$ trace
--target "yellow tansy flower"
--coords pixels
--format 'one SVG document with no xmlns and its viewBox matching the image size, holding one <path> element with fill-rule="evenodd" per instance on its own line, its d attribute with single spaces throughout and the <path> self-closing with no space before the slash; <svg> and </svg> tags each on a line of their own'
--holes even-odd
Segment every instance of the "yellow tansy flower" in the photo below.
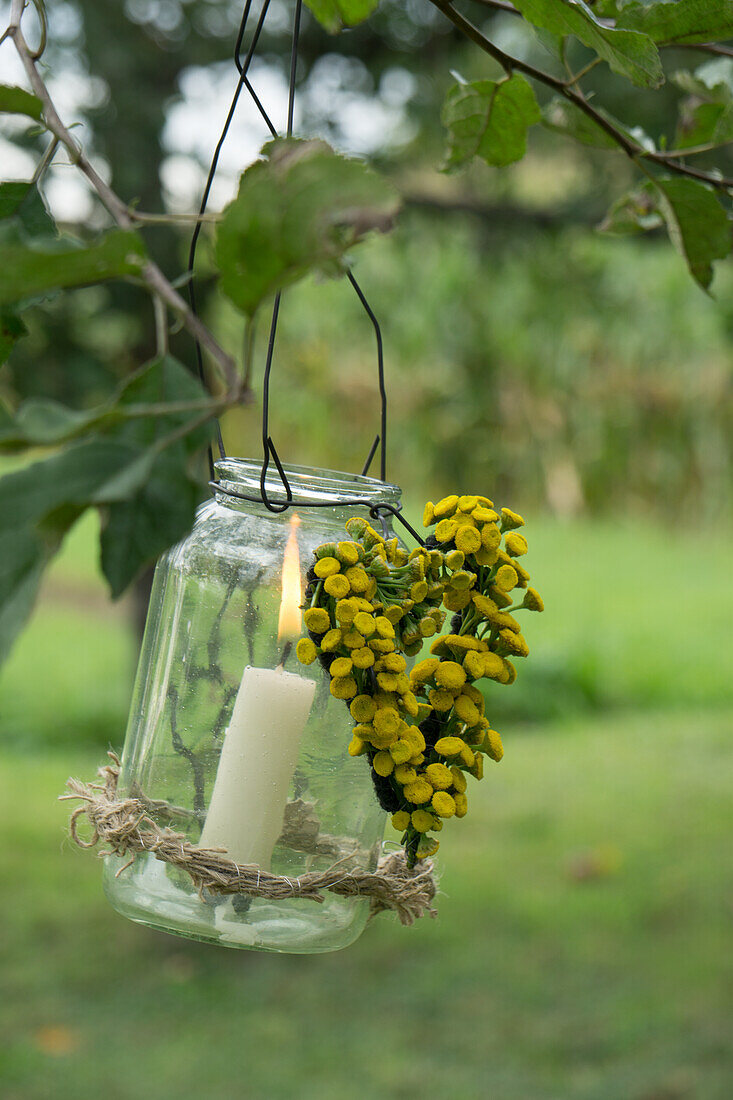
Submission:
<svg viewBox="0 0 733 1100">
<path fill-rule="evenodd" d="M 389 751 L 395 764 L 405 764 L 409 761 L 413 754 L 413 749 L 409 742 L 401 738 L 389 746 Z"/>
<path fill-rule="evenodd" d="M 472 679 L 479 679 L 485 675 L 484 668 L 484 662 L 485 654 L 473 651 L 468 651 L 465 656 L 463 661 L 463 665 L 466 672 Z M 503 665 L 501 669 L 503 672 Z"/>
<path fill-rule="evenodd" d="M 431 657 L 423 660 L 414 666 L 410 673 L 410 679 L 416 684 L 423 684 L 428 682 L 433 676 L 440 662 L 439 657 Z"/>
<path fill-rule="evenodd" d="M 473 510 L 472 515 L 475 521 L 481 524 L 492 523 L 498 520 L 499 516 L 494 510 L 483 505 L 479 505 Z"/>
<path fill-rule="evenodd" d="M 342 541 L 337 544 L 336 551 L 336 556 L 341 563 L 352 566 L 356 564 L 360 559 L 362 552 L 358 544 L 354 542 Z"/>
<path fill-rule="evenodd" d="M 434 677 L 437 684 L 441 687 L 453 692 L 459 691 L 466 680 L 466 674 L 461 665 L 454 661 L 441 661 L 435 671 Z"/>
<path fill-rule="evenodd" d="M 529 648 L 523 636 L 508 629 L 500 630 L 499 636 L 505 647 L 511 655 L 519 657 L 526 657 L 529 653 Z"/>
<path fill-rule="evenodd" d="M 324 590 L 330 595 L 339 600 L 348 595 L 350 591 L 350 587 L 349 582 L 343 574 L 337 574 L 326 577 L 324 584 Z"/>
<path fill-rule="evenodd" d="M 314 568 L 315 575 L 320 578 L 327 578 L 339 573 L 341 568 L 340 562 L 335 557 L 324 557 L 316 562 Z"/>
<path fill-rule="evenodd" d="M 497 571 L 494 581 L 495 586 L 504 592 L 508 592 L 516 586 L 519 579 L 518 574 L 513 566 L 505 565 L 501 565 Z"/>
<path fill-rule="evenodd" d="M 433 788 L 427 780 L 423 779 L 418 779 L 413 783 L 406 785 L 403 789 L 403 793 L 406 800 L 414 804 L 418 805 L 426 803 L 430 801 L 433 795 Z"/>
<path fill-rule="evenodd" d="M 356 630 L 366 638 L 374 634 L 376 628 L 375 623 L 374 616 L 364 611 L 360 611 L 356 613 L 353 621 L 353 625 Z"/>
<path fill-rule="evenodd" d="M 379 636 L 386 639 L 391 639 L 395 637 L 395 630 L 393 625 L 386 616 L 380 615 L 375 620 L 376 630 Z"/>
<path fill-rule="evenodd" d="M 426 745 L 425 739 L 423 734 L 417 725 L 408 725 L 401 734 L 402 738 L 412 746 L 413 753 L 418 754 L 424 752 Z"/>
<path fill-rule="evenodd" d="M 362 634 L 353 628 L 352 629 L 342 634 L 343 645 L 350 650 L 354 650 L 364 648 L 366 640 Z"/>
<path fill-rule="evenodd" d="M 369 586 L 370 579 L 365 570 L 357 566 L 353 566 L 345 570 L 345 576 L 349 583 L 352 592 L 356 594 L 361 594 L 366 592 Z"/>
<path fill-rule="evenodd" d="M 349 755 L 353 757 L 357 757 L 364 754 L 366 750 L 366 744 L 362 739 L 355 735 L 353 735 L 347 750 Z"/>
<path fill-rule="evenodd" d="M 427 766 L 425 770 L 425 774 L 427 779 L 435 790 L 447 790 L 453 785 L 453 778 L 450 769 L 445 765 L 441 763 L 434 763 Z"/>
<path fill-rule="evenodd" d="M 497 762 L 501 760 L 504 754 L 503 744 L 499 733 L 495 730 L 489 729 L 486 734 L 486 738 L 485 745 L 486 751 L 491 758 Z"/>
<path fill-rule="evenodd" d="M 518 557 L 527 553 L 528 545 L 526 538 L 521 534 L 515 531 L 511 531 L 505 537 L 505 545 L 507 553 L 513 557 Z"/>
<path fill-rule="evenodd" d="M 435 531 L 435 537 L 438 542 L 442 544 L 450 542 L 453 538 L 457 530 L 457 526 L 454 520 L 442 519 L 437 525 Z"/>
<path fill-rule="evenodd" d="M 429 617 L 425 617 L 420 620 L 418 625 L 421 637 L 426 638 L 433 636 L 436 632 L 438 628 L 434 619 Z"/>
<path fill-rule="evenodd" d="M 347 676 L 351 673 L 353 665 L 350 658 L 340 657 L 332 661 L 329 671 L 332 678 L 342 678 Z"/>
<path fill-rule="evenodd" d="M 434 505 L 432 501 L 427 501 L 423 513 L 422 522 L 424 527 L 431 527 L 435 522 L 435 516 Z"/>
<path fill-rule="evenodd" d="M 472 554 L 481 549 L 482 543 L 482 537 L 476 528 L 465 526 L 458 529 L 455 535 L 455 542 L 456 548 L 465 554 Z"/>
<path fill-rule="evenodd" d="M 312 632 L 316 634 L 326 633 L 331 626 L 331 620 L 328 613 L 325 609 L 313 607 L 305 611 L 303 617 L 306 627 Z"/>
<path fill-rule="evenodd" d="M 455 710 L 459 718 L 468 725 L 473 725 L 477 723 L 480 717 L 479 711 L 475 704 L 467 695 L 461 694 L 455 699 Z"/>
<path fill-rule="evenodd" d="M 298 642 L 296 648 L 296 654 L 299 661 L 305 665 L 310 665 L 317 658 L 318 651 L 313 641 L 306 638 L 301 638 Z"/>
<path fill-rule="evenodd" d="M 362 669 L 368 668 L 374 665 L 375 661 L 375 657 L 373 651 L 367 647 L 356 648 L 351 650 L 351 658 L 355 667 Z"/>
<path fill-rule="evenodd" d="M 389 752 L 385 751 L 380 751 L 375 754 L 372 763 L 372 767 L 377 774 L 383 777 L 389 776 L 394 771 L 394 762 Z"/>
<path fill-rule="evenodd" d="M 458 550 L 454 550 L 448 552 L 445 556 L 445 563 L 450 570 L 460 570 L 463 566 L 465 562 L 465 556 L 463 552 Z"/>
<path fill-rule="evenodd" d="M 402 618 L 405 612 L 404 612 L 403 608 L 398 605 L 389 605 L 384 610 L 384 615 L 394 626 Z"/>
<path fill-rule="evenodd" d="M 351 699 L 356 695 L 358 690 L 356 682 L 353 677 L 347 676 L 348 677 L 335 678 L 331 681 L 330 690 L 331 694 L 336 698 L 346 700 Z"/>
<path fill-rule="evenodd" d="M 409 589 L 411 599 L 416 603 L 420 603 L 426 598 L 428 591 L 428 584 L 423 580 L 414 582 Z"/>
<path fill-rule="evenodd" d="M 377 710 L 377 705 L 373 698 L 366 694 L 359 694 L 350 703 L 350 712 L 355 721 L 359 723 L 367 723 L 371 722 L 375 715 Z"/>
<path fill-rule="evenodd" d="M 403 786 L 416 781 L 418 777 L 415 768 L 408 763 L 403 763 L 396 766 L 394 774 L 396 780 Z"/>
<path fill-rule="evenodd" d="M 341 646 L 342 642 L 342 632 L 338 629 L 330 629 L 322 639 L 320 644 L 323 652 L 332 652 Z"/>
<path fill-rule="evenodd" d="M 391 818 L 391 824 L 398 832 L 404 832 L 409 826 L 411 819 L 410 813 L 406 811 L 396 811 Z"/>
<path fill-rule="evenodd" d="M 389 707 L 384 707 L 377 710 L 372 721 L 377 732 L 387 734 L 395 733 L 400 729 L 401 720 L 396 709 Z"/>
<path fill-rule="evenodd" d="M 499 609 L 495 601 L 480 593 L 474 592 L 472 595 L 472 601 L 477 609 L 485 619 L 491 620 L 495 615 L 499 613 Z"/>
<path fill-rule="evenodd" d="M 521 515 L 518 514 L 507 508 L 501 508 L 502 526 L 505 531 L 512 530 L 524 526 L 525 522 Z"/>
<path fill-rule="evenodd" d="M 467 788 L 467 781 L 465 775 L 459 767 L 453 765 L 450 769 L 452 780 L 453 789 L 460 794 L 465 792 Z"/>
<path fill-rule="evenodd" d="M 457 495 L 449 495 L 438 502 L 434 507 L 434 513 L 437 518 L 441 519 L 453 515 L 457 507 L 459 499 Z"/>
<path fill-rule="evenodd" d="M 455 816 L 458 818 L 462 818 L 466 815 L 468 808 L 468 801 L 465 793 L 457 793 L 453 795 L 455 807 Z"/>
<path fill-rule="evenodd" d="M 358 610 L 358 606 L 353 598 L 347 598 L 338 601 L 335 608 L 335 617 L 339 623 L 345 626 L 351 625 Z"/>
<path fill-rule="evenodd" d="M 460 738 L 453 736 L 446 736 L 438 740 L 435 745 L 435 749 L 438 754 L 447 757 L 455 756 L 459 755 L 466 746 L 464 741 Z"/>
<path fill-rule="evenodd" d="M 533 587 L 528 587 L 525 594 L 522 606 L 529 610 L 540 612 L 544 611 L 544 603 L 538 592 Z"/>
<path fill-rule="evenodd" d="M 441 818 L 448 818 L 454 816 L 456 809 L 456 805 L 452 796 L 445 791 L 436 791 L 432 797 L 431 803 L 434 810 Z"/>
<path fill-rule="evenodd" d="M 417 832 L 424 833 L 432 829 L 434 825 L 434 816 L 428 811 L 423 809 L 419 809 L 412 812 L 411 817 L 411 823 Z"/>
<path fill-rule="evenodd" d="M 499 528 L 496 524 L 489 523 L 483 526 L 481 534 L 481 540 L 483 548 L 488 551 L 493 551 L 498 549 L 501 539 L 501 532 Z"/>
<path fill-rule="evenodd" d="M 419 713 L 419 706 L 416 695 L 412 691 L 408 690 L 401 697 L 400 701 L 403 708 L 412 718 L 417 717 Z"/>
<path fill-rule="evenodd" d="M 471 601 L 471 594 L 470 590 L 460 591 L 450 589 L 445 592 L 443 603 L 448 610 L 456 612 L 464 609 Z"/>
<path fill-rule="evenodd" d="M 428 694 L 429 701 L 433 709 L 439 712 L 445 712 L 451 709 L 453 705 L 454 697 L 451 692 L 443 689 L 431 689 Z"/>
</svg>

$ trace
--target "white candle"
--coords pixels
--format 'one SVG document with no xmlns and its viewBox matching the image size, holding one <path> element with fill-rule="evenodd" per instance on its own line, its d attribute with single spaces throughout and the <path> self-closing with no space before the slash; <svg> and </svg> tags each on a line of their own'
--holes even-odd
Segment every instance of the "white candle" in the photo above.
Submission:
<svg viewBox="0 0 733 1100">
<path fill-rule="evenodd" d="M 230 724 L 226 733 L 207 815 L 199 844 L 203 847 L 224 847 L 236 863 L 256 865 L 269 871 L 273 848 L 281 833 L 290 783 L 296 766 L 301 739 L 313 702 L 315 682 L 284 670 L 246 667 L 236 699 Z"/>
<path fill-rule="evenodd" d="M 245 668 L 225 737 L 208 811 L 200 841 L 201 847 L 224 847 L 237 863 L 258 865 L 262 870 L 269 870 L 274 846 L 282 831 L 290 783 L 296 767 L 301 738 L 313 703 L 316 682 L 285 671 L 281 665 L 277 669 Z M 300 635 L 302 590 L 296 530 L 301 520 L 293 514 L 283 562 L 282 595 L 278 625 L 278 640 L 292 640 Z"/>
</svg>

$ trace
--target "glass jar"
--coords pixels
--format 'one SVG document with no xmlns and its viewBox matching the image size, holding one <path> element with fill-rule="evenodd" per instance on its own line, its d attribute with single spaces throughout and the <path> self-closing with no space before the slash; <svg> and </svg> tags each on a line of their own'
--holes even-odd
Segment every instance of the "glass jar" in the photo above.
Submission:
<svg viewBox="0 0 733 1100">
<path fill-rule="evenodd" d="M 357 851 L 356 866 L 373 871 L 380 855 L 386 816 L 376 801 L 367 760 L 346 754 L 353 724 L 346 704 L 330 695 L 328 678 L 318 664 L 299 666 L 292 645 L 301 632 L 301 600 L 315 547 L 345 537 L 345 520 L 369 512 L 363 506 L 345 506 L 340 500 L 366 498 L 376 503 L 398 505 L 398 487 L 364 477 L 302 467 L 285 467 L 295 503 L 283 513 L 272 513 L 264 505 L 219 493 L 200 508 L 191 535 L 163 556 L 157 565 L 122 760 L 118 793 L 142 799 L 156 823 L 183 833 L 193 845 L 225 848 L 235 861 L 291 878 L 330 867 L 344 850 Z M 231 946 L 306 953 L 334 950 L 352 943 L 365 928 L 369 900 L 325 891 L 322 905 L 301 897 L 281 900 L 200 894 L 187 874 L 145 852 L 132 861 L 112 854 L 106 858 L 104 882 L 107 896 L 118 913 L 157 929 Z M 259 498 L 260 463 L 228 458 L 216 464 L 221 488 Z M 286 500 L 279 476 L 273 471 L 266 480 L 267 498 L 274 504 Z"/>
</svg>

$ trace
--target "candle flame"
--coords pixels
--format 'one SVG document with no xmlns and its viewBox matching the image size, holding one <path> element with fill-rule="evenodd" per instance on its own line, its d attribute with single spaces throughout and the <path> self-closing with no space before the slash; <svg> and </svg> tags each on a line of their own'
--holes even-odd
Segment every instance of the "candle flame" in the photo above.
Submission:
<svg viewBox="0 0 733 1100">
<path fill-rule="evenodd" d="M 284 554 L 282 580 L 282 596 L 278 624 L 278 640 L 293 641 L 301 635 L 301 604 L 303 600 L 299 553 L 296 533 L 301 521 L 297 514 L 293 514 L 290 523 L 290 531 Z"/>
</svg>

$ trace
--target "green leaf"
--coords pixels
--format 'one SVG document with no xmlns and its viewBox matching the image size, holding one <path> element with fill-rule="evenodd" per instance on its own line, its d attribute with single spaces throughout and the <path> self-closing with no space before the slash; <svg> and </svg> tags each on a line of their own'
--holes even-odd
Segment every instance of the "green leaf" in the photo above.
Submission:
<svg viewBox="0 0 733 1100">
<path fill-rule="evenodd" d="M 73 248 L 66 246 L 54 248 L 33 248 L 14 243 L 0 243 L 0 305 L 18 302 L 37 294 L 57 290 L 61 288 L 85 285 L 127 275 L 139 275 L 145 261 L 145 250 L 141 238 L 133 231 L 112 230 L 88 248 Z"/>
<path fill-rule="evenodd" d="M 607 149 L 618 149 L 617 143 L 596 121 L 568 100 L 558 95 L 542 107 L 542 122 L 546 128 L 563 134 L 587 145 Z M 654 150 L 654 143 L 644 131 L 639 128 L 630 129 L 601 108 L 595 105 L 596 111 L 627 138 L 641 147 L 650 150 Z"/>
<path fill-rule="evenodd" d="M 242 174 L 237 198 L 227 207 L 217 229 L 215 257 L 221 273 L 221 289 L 242 312 L 252 316 L 265 298 L 315 270 L 330 276 L 344 272 L 343 258 L 348 249 L 372 230 L 389 228 L 399 205 L 394 189 L 362 162 L 337 155 L 325 142 L 290 140 L 273 141 L 264 147 L 265 159 L 259 160 Z"/>
<path fill-rule="evenodd" d="M 125 485 L 120 476 L 140 458 L 140 449 L 125 443 L 99 437 L 92 437 L 45 459 L 9 473 L 0 478 L 0 514 L 13 517 L 13 522 L 21 527 L 39 523 L 49 515 L 64 507 L 85 507 L 91 503 L 107 503 L 131 494 L 139 488 L 141 477 Z"/>
<path fill-rule="evenodd" d="M 6 361 L 15 343 L 27 333 L 26 327 L 20 318 L 12 311 L 8 309 L 0 309 L 0 365 Z M 2 437 L 2 427 L 0 427 L 0 440 Z"/>
<path fill-rule="evenodd" d="M 26 115 L 36 121 L 42 121 L 42 104 L 40 99 L 31 93 L 19 87 L 6 85 L 0 85 L 0 112 Z"/>
<path fill-rule="evenodd" d="M 616 22 L 616 27 L 639 31 L 649 36 L 657 43 L 707 43 L 733 38 L 733 0 L 671 0 L 647 5 L 637 3 L 624 7 Z"/>
<path fill-rule="evenodd" d="M 113 482 L 120 468 L 132 459 L 132 451 L 114 444 L 95 441 L 84 444 L 0 477 L 0 514 L 13 519 L 0 533 L 0 661 L 4 659 L 31 612 L 43 571 L 58 549 L 65 534 L 91 498 L 108 495 L 104 486 Z"/>
<path fill-rule="evenodd" d="M 187 369 L 169 358 L 162 367 L 157 359 L 126 380 L 112 397 L 103 404 L 86 410 L 75 410 L 52 399 L 30 398 L 21 404 L 14 417 L 7 415 L 0 419 L 0 452 L 10 452 L 33 446 L 50 446 L 68 442 L 92 430 L 142 445 L 155 441 L 160 427 L 167 425 L 169 430 L 183 422 L 179 416 L 168 416 L 161 412 L 161 404 L 169 400 L 202 401 L 208 397 L 198 382 Z M 167 381 L 168 396 L 150 391 L 148 380 L 156 369 Z M 144 428 L 146 419 L 152 427 Z"/>
<path fill-rule="evenodd" d="M 573 35 L 607 62 L 612 70 L 642 87 L 656 87 L 663 83 L 664 76 L 658 51 L 650 37 L 634 30 L 609 27 L 597 19 L 588 5 L 581 0 L 516 0 L 515 6 L 529 22 L 554 34 L 562 36 Z"/>
<path fill-rule="evenodd" d="M 703 289 L 708 290 L 713 278 L 712 262 L 727 257 L 731 250 L 731 224 L 726 212 L 713 191 L 701 183 L 690 179 L 661 177 L 647 182 L 615 203 L 601 227 L 602 231 L 614 234 L 639 232 L 665 225 L 672 243 L 685 260 L 693 277 Z"/>
<path fill-rule="evenodd" d="M 43 569 L 58 548 L 66 532 L 87 506 L 99 506 L 105 520 L 102 541 L 102 563 L 114 594 L 119 594 L 141 568 L 189 530 L 201 489 L 188 467 L 209 436 L 207 426 L 199 423 L 187 434 L 168 440 L 197 413 L 160 413 L 161 402 L 198 400 L 205 394 L 197 379 L 174 359 L 156 360 L 137 373 L 121 390 L 115 410 L 131 410 L 133 418 L 115 421 L 113 433 L 88 437 L 39 462 L 18 469 L 0 478 L 0 512 L 13 521 L 0 532 L 0 661 L 30 614 Z M 45 438 L 74 430 L 84 417 L 94 417 L 98 411 L 79 414 L 51 402 L 27 402 L 20 420 Z M 0 434 L 18 426 L 0 406 Z M 145 409 L 157 409 L 156 415 L 139 415 Z"/>
<path fill-rule="evenodd" d="M 726 103 L 733 102 L 733 58 L 727 57 L 718 57 L 702 65 L 693 73 L 686 71 L 677 71 L 671 78 L 674 83 L 684 91 L 707 102 Z"/>
<path fill-rule="evenodd" d="M 102 567 L 114 597 L 120 595 L 142 570 L 168 548 L 187 534 L 193 523 L 196 507 L 202 496 L 202 483 L 190 471 L 192 461 L 209 439 L 209 427 L 202 424 L 193 432 L 153 456 L 149 472 L 138 489 L 128 500 L 113 504 L 104 509 L 101 541 Z M 121 405 L 145 406 L 168 400 L 196 400 L 206 396 L 198 380 L 186 368 L 171 357 L 153 362 L 136 376 L 126 388 Z M 180 413 L 163 417 L 138 419 L 124 423 L 116 432 L 116 438 L 150 450 L 175 428 L 184 425 L 193 415 Z"/>
<path fill-rule="evenodd" d="M 365 21 L 377 7 L 380 0 L 306 0 L 306 4 L 316 18 L 326 30 L 332 33 L 336 33 L 345 27 L 353 27 Z"/>
<path fill-rule="evenodd" d="M 657 196 L 647 183 L 620 197 L 610 208 L 605 218 L 598 228 L 600 232 L 613 236 L 634 235 L 661 228 L 664 223 L 663 218 L 658 209 Z"/>
<path fill-rule="evenodd" d="M 14 527 L 0 532 L 0 663 L 5 660 L 15 639 L 25 624 L 33 608 L 44 568 L 53 555 L 54 549 L 45 542 L 39 534 L 28 528 L 20 529 Z"/>
<path fill-rule="evenodd" d="M 13 421 L 0 426 L 0 449 L 6 451 L 20 447 L 53 445 L 68 440 L 79 434 L 98 419 L 98 410 L 84 411 L 73 410 L 52 399 L 32 398 L 21 405 Z"/>
<path fill-rule="evenodd" d="M 35 183 L 23 181 L 7 181 L 0 184 L 0 222 L 4 223 L 0 228 L 0 243 L 24 243 L 38 237 L 56 238 L 58 232 Z"/>
<path fill-rule="evenodd" d="M 448 131 L 449 148 L 445 168 L 454 168 L 465 164 L 474 156 L 478 156 L 490 165 L 503 166 L 519 160 L 525 155 L 528 127 L 541 120 L 540 112 L 531 86 L 521 74 L 515 73 L 511 77 L 497 82 L 482 80 L 467 84 L 456 84 L 449 90 L 443 107 L 442 120 Z"/>
<path fill-rule="evenodd" d="M 676 148 L 686 148 L 702 145 L 720 145 L 733 140 L 733 58 L 721 57 L 703 65 L 695 73 L 679 72 L 672 77 L 673 82 L 689 94 L 681 103 L 675 142 Z"/>
<path fill-rule="evenodd" d="M 654 182 L 660 194 L 660 210 L 665 220 L 670 238 L 678 251 L 684 258 L 692 275 L 702 288 L 707 290 L 712 282 L 713 274 L 712 261 L 727 257 L 731 250 L 731 224 L 727 214 L 714 192 L 699 181 L 677 178 L 659 178 Z"/>
</svg>

